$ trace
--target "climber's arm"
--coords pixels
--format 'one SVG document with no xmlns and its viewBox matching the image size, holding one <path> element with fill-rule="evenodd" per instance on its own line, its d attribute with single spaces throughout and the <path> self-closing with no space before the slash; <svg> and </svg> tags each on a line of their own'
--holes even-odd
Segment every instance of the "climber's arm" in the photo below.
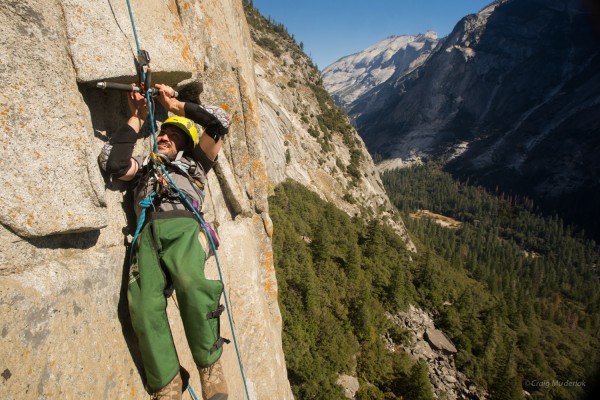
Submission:
<svg viewBox="0 0 600 400">
<path fill-rule="evenodd" d="M 128 96 L 128 103 L 131 115 L 127 123 L 120 128 L 110 139 L 105 145 L 99 157 L 100 164 L 103 169 L 113 177 L 125 181 L 129 181 L 134 178 L 139 168 L 137 161 L 132 156 L 135 143 L 138 138 L 138 134 L 148 114 L 147 106 L 145 98 L 138 93 L 131 92 Z"/>
<path fill-rule="evenodd" d="M 177 100 L 174 96 L 175 92 L 172 88 L 166 85 L 156 84 L 155 86 L 159 91 L 158 100 L 164 106 L 166 110 L 174 114 L 188 118 L 205 128 L 204 134 L 199 138 L 199 146 L 203 153 L 210 159 L 214 161 L 222 147 L 222 139 L 228 132 L 230 124 L 230 118 L 222 108 L 208 105 L 199 105 L 194 103 Z M 196 160 L 199 161 L 199 149 L 195 148 L 193 153 Z"/>
<path fill-rule="evenodd" d="M 207 157 L 214 161 L 222 147 L 223 143 L 223 137 L 228 133 L 229 127 L 229 117 L 221 107 L 199 105 L 192 103 L 185 103 L 184 109 L 186 117 L 203 126 L 205 129 L 199 140 L 199 146 Z M 194 148 L 194 155 L 196 159 L 198 151 Z"/>
<path fill-rule="evenodd" d="M 216 161 L 216 160 L 221 149 L 223 144 L 223 140 L 219 140 L 216 142 L 210 137 L 206 134 L 202 134 L 199 140 L 199 145 L 194 148 L 193 155 L 196 160 L 199 160 L 199 149 L 212 161 Z"/>
</svg>

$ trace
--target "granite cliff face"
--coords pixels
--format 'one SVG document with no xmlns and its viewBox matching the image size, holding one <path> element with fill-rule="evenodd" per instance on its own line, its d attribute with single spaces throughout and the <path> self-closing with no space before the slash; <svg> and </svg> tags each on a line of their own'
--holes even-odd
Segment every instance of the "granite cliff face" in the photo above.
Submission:
<svg viewBox="0 0 600 400">
<path fill-rule="evenodd" d="M 359 215 L 368 220 L 375 219 L 385 221 L 403 238 L 409 249 L 415 250 L 414 244 L 410 241 L 403 223 L 388 198 L 372 159 L 356 130 L 351 126 L 347 117 L 337 108 L 324 89 L 317 69 L 295 41 L 282 27 L 269 22 L 250 9 L 248 17 L 254 42 L 254 55 L 259 109 L 269 181 L 273 186 L 287 179 L 297 181 L 350 215 Z"/>
<path fill-rule="evenodd" d="M 479 13 L 462 18 L 453 31 L 421 67 L 406 76 L 388 80 L 354 102 L 351 114 L 357 116 L 356 125 L 371 152 L 381 154 L 389 167 L 426 160 L 440 160 L 458 175 L 494 187 L 527 195 L 555 206 L 564 200 L 572 205 L 576 197 L 579 210 L 569 209 L 581 222 L 598 221 L 596 207 L 600 191 L 598 176 L 600 165 L 596 156 L 600 136 L 597 110 L 600 99 L 600 37 L 594 28 L 598 15 L 591 2 L 567 1 L 510 0 L 493 3 Z"/>
<path fill-rule="evenodd" d="M 75 399 L 146 398 L 137 346 L 130 327 L 124 291 L 126 285 L 124 233 L 131 233 L 131 217 L 126 188 L 103 179 L 95 158 L 109 135 L 125 120 L 123 94 L 96 90 L 95 81 L 135 82 L 134 56 L 137 52 L 126 2 L 82 1 L 78 0 L 6 1 L 0 12 L 3 57 L 0 63 L 0 77 L 3 84 L 0 106 L 0 140 L 8 156 L 0 161 L 5 183 L 0 195 L 0 309 L 0 372 L 0 397 L 7 399 L 46 398 Z M 222 105 L 233 117 L 233 124 L 217 166 L 210 174 L 205 218 L 217 227 L 222 240 L 220 258 L 250 392 L 252 399 L 292 399 L 281 348 L 281 326 L 271 248 L 271 223 L 268 215 L 266 166 L 263 152 L 251 40 L 240 1 L 135 1 L 131 3 L 141 47 L 150 53 L 154 82 L 203 84 L 202 102 Z M 181 363 L 192 373 L 191 383 L 197 391 L 200 386 L 172 298 L 169 307 L 176 345 L 180 349 Z M 243 390 L 233 344 L 223 354 L 232 398 L 241 399 Z M 218 277 L 213 258 L 206 269 L 212 278 Z M 222 322 L 223 336 L 231 338 L 225 314 Z M 147 153 L 147 143 L 138 142 L 137 154 Z"/>
<path fill-rule="evenodd" d="M 110 134 L 126 119 L 123 94 L 96 90 L 94 83 L 105 80 L 129 83 L 137 79 L 133 61 L 137 50 L 126 3 L 76 0 L 5 1 L 0 10 L 0 33 L 3 38 L 0 78 L 3 83 L 0 105 L 0 139 L 6 154 L 0 161 L 5 183 L 0 195 L 0 372 L 0 397 L 8 399 L 42 398 L 79 399 L 146 398 L 138 349 L 130 325 L 126 302 L 126 236 L 134 229 L 127 187 L 104 179 L 95 158 Z M 267 196 L 272 186 L 288 178 L 296 179 L 351 214 L 386 219 L 412 245 L 383 190 L 369 154 L 354 130 L 315 132 L 325 112 L 315 94 L 320 86 L 297 85 L 289 78 L 311 73 L 296 54 L 285 53 L 278 59 L 253 43 L 241 2 L 234 0 L 177 1 L 131 0 L 140 46 L 150 53 L 153 81 L 175 85 L 181 91 L 202 85 L 201 102 L 222 105 L 233 117 L 233 123 L 216 167 L 209 175 L 205 216 L 218 230 L 222 242 L 219 254 L 251 399 L 292 399 L 281 344 L 281 325 L 271 244 L 272 226 L 268 212 Z M 174 302 L 170 299 L 168 310 L 182 365 L 191 372 L 191 384 L 197 391 L 200 386 Z M 223 359 L 232 399 L 241 399 L 244 392 L 234 348 L 228 345 Z M 208 277 L 218 278 L 214 257 L 207 266 Z M 222 316 L 222 336 L 231 338 L 226 315 Z M 148 153 L 148 142 L 139 141 L 135 153 Z"/>
</svg>

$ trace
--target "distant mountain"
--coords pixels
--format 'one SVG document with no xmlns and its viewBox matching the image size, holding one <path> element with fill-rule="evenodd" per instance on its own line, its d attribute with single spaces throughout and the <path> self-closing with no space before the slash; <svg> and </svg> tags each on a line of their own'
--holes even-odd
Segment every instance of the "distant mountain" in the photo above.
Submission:
<svg viewBox="0 0 600 400">
<path fill-rule="evenodd" d="M 349 112 L 371 153 L 381 155 L 389 166 L 428 160 L 441 161 L 457 175 L 502 190 L 529 196 L 548 207 L 558 210 L 579 224 L 600 233 L 597 206 L 600 202 L 600 121 L 598 114 L 600 103 L 600 37 L 595 29 L 592 10 L 579 0 L 509 0 L 493 3 L 477 14 L 464 17 L 421 67 L 407 74 L 397 74 L 354 100 Z"/>
<path fill-rule="evenodd" d="M 405 75 L 421 65 L 428 58 L 432 51 L 439 42 L 437 36 L 433 31 L 415 36 L 391 36 L 361 52 L 344 57 L 324 69 L 322 75 L 324 85 L 339 106 L 347 108 L 358 98 L 371 89 L 376 87 L 394 75 Z"/>
</svg>

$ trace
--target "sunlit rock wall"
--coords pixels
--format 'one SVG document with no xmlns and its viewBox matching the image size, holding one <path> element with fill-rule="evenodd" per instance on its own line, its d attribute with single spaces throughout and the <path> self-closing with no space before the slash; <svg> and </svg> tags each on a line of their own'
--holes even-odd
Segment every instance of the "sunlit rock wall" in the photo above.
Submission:
<svg viewBox="0 0 600 400">
<path fill-rule="evenodd" d="M 126 235 L 133 231 L 129 192 L 124 185 L 108 181 L 100 172 L 95 158 L 108 137 L 125 119 L 126 102 L 122 94 L 95 89 L 96 81 L 136 82 L 135 58 L 137 48 L 126 1 L 74 0 L 5 0 L 0 8 L 0 34 L 2 38 L 0 64 L 0 140 L 4 155 L 0 160 L 3 182 L 0 199 L 0 399 L 56 398 L 67 399 L 147 398 L 136 341 L 131 329 L 126 304 Z M 221 239 L 220 260 L 251 399 L 292 399 L 281 346 L 281 324 L 271 248 L 272 231 L 267 202 L 267 176 L 262 148 L 250 37 L 240 0 L 174 1 L 134 0 L 130 1 L 140 47 L 150 53 L 153 81 L 158 83 L 202 85 L 201 102 L 222 105 L 233 117 L 233 124 L 214 172 L 210 173 L 205 218 L 218 228 Z M 169 312 L 182 365 L 191 372 L 193 386 L 198 394 L 200 387 L 173 300 L 169 300 Z M 245 398 L 234 345 L 227 346 L 223 358 L 232 400 Z M 227 315 L 222 316 L 222 335 L 231 339 Z M 214 257 L 207 266 L 209 276 L 218 278 Z M 149 142 L 138 141 L 137 154 L 146 154 Z"/>
</svg>

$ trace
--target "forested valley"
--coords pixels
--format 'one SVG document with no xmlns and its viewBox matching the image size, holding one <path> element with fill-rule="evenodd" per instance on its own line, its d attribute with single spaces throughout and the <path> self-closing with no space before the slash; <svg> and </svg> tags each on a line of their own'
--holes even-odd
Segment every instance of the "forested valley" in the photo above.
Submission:
<svg viewBox="0 0 600 400">
<path fill-rule="evenodd" d="M 530 393 L 545 398 L 576 399 L 583 395 L 583 388 L 591 386 L 597 364 L 600 324 L 598 270 L 599 253 L 597 245 L 563 223 L 558 216 L 541 216 L 532 201 L 499 193 L 491 194 L 481 188 L 453 180 L 451 176 L 433 164 L 386 172 L 382 177 L 390 198 L 399 209 L 413 238 L 427 255 L 421 273 L 429 277 L 422 281 L 425 306 L 439 313 L 437 323 L 452 339 L 459 349 L 456 360 L 459 367 L 477 381 L 484 382 L 495 398 L 518 398 L 516 389 L 521 387 Z M 417 210 L 427 210 L 456 220 L 461 224 L 453 230 L 443 226 L 434 218 L 417 218 Z M 472 279 L 456 287 L 445 286 L 440 277 L 448 274 L 459 274 Z M 451 306 L 439 306 L 445 301 Z"/>
<path fill-rule="evenodd" d="M 398 209 L 418 249 L 418 254 L 408 252 L 399 237 L 381 221 L 366 222 L 358 218 L 351 218 L 300 185 L 290 182 L 279 185 L 269 202 L 274 226 L 274 253 L 284 330 L 283 344 L 289 376 L 295 396 L 300 399 L 344 399 L 341 389 L 335 383 L 339 373 L 355 374 L 361 383 L 357 399 L 433 399 L 425 364 L 413 362 L 406 354 L 387 351 L 384 338 L 391 338 L 397 343 L 406 343 L 411 334 L 395 326 L 386 316 L 405 309 L 410 303 L 432 312 L 437 326 L 451 338 L 458 348 L 455 360 L 458 368 L 489 392 L 492 399 L 524 399 L 523 389 L 536 398 L 579 399 L 589 390 L 596 372 L 600 326 L 598 275 L 599 252 L 597 245 L 563 223 L 558 217 L 541 215 L 527 198 L 515 198 L 458 182 L 433 164 L 385 172 L 382 177 L 390 198 Z"/>
</svg>

